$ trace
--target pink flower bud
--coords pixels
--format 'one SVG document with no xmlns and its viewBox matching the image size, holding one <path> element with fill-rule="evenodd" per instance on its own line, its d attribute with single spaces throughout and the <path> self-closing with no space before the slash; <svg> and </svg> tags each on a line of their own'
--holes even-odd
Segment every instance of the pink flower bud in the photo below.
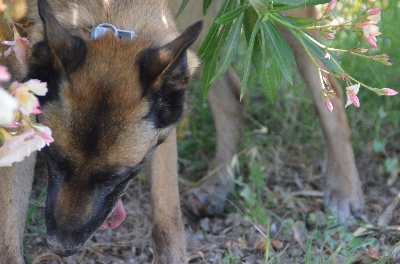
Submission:
<svg viewBox="0 0 400 264">
<path fill-rule="evenodd" d="M 379 7 L 380 8 L 375 8 L 367 11 L 368 14 L 371 15 L 375 15 L 380 13 L 381 12 L 381 8 Z"/>
<path fill-rule="evenodd" d="M 360 103 L 358 98 L 356 94 L 352 93 L 350 96 L 351 101 L 356 107 L 360 107 Z"/>
<path fill-rule="evenodd" d="M 375 36 L 368 36 L 370 37 L 366 38 L 367 44 L 368 42 L 371 46 L 376 47 L 378 46 L 376 42 L 377 42 L 377 40 Z"/>
<path fill-rule="evenodd" d="M 380 89 L 384 92 L 384 95 L 388 96 L 392 96 L 398 94 L 398 92 L 390 88 L 382 88 L 384 89 Z"/>
<path fill-rule="evenodd" d="M 325 101 L 327 109 L 331 112 L 333 112 L 333 106 L 330 100 L 328 99 L 326 99 L 326 103 Z"/>
<path fill-rule="evenodd" d="M 325 35 L 326 38 L 330 40 L 333 40 L 335 37 L 333 33 L 329 33 Z"/>
<path fill-rule="evenodd" d="M 325 13 L 328 13 L 332 11 L 335 6 L 337 2 L 337 0 L 332 0 L 328 5 L 327 9 L 326 9 Z"/>
<path fill-rule="evenodd" d="M 6 81 L 10 80 L 11 76 L 7 69 L 7 67 L 0 65 L 0 81 Z"/>
</svg>

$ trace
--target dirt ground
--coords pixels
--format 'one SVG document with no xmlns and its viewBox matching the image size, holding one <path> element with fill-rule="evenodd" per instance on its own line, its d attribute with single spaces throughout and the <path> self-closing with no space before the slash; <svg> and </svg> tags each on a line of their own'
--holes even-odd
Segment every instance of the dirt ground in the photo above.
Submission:
<svg viewBox="0 0 400 264">
<path fill-rule="evenodd" d="M 304 240 L 314 232 L 322 232 L 326 228 L 327 218 L 322 211 L 322 193 L 323 179 L 320 168 L 324 166 L 324 158 L 317 159 L 313 165 L 312 182 L 310 180 L 310 170 L 303 164 L 294 164 L 284 159 L 279 173 L 288 176 L 282 178 L 267 170 L 268 176 L 267 187 L 274 199 L 274 205 L 265 206 L 271 220 L 269 229 L 271 246 L 269 254 L 271 263 L 374 263 L 373 253 L 368 252 L 370 248 L 377 250 L 380 256 L 386 253 L 388 262 L 375 262 L 379 263 L 400 263 L 400 249 L 399 245 L 400 235 L 400 211 L 397 205 L 400 188 L 399 181 L 391 187 L 387 186 L 378 175 L 381 159 L 370 152 L 357 157 L 357 161 L 364 186 L 366 206 L 365 219 L 375 225 L 383 214 L 388 228 L 372 229 L 366 232 L 366 237 L 375 237 L 380 243 L 373 248 L 366 247 L 352 259 L 339 253 L 334 259 L 328 247 L 312 243 L 309 248 Z M 32 234 L 26 238 L 32 263 L 49 263 L 50 258 L 55 263 L 151 263 L 152 257 L 151 232 L 151 211 L 149 187 L 145 177 L 141 176 L 132 182 L 123 199 L 127 214 L 125 222 L 117 229 L 97 232 L 79 254 L 61 260 L 47 254 L 45 235 L 39 233 L 45 230 L 40 219 L 43 215 L 43 202 L 39 200 L 39 205 L 26 233 Z M 224 216 L 197 219 L 184 209 L 184 219 L 188 248 L 188 263 L 265 263 L 265 235 L 268 231 L 265 226 L 260 226 L 251 222 L 245 211 L 239 211 L 240 199 L 232 197 L 232 206 L 228 206 L 228 211 Z M 45 184 L 43 177 L 36 179 L 32 198 L 35 199 Z M 183 195 L 189 186 L 183 180 L 181 184 Z M 356 224 L 349 228 L 350 233 L 361 228 Z M 316 221 L 310 221 L 310 215 L 316 216 Z M 310 254 L 315 254 L 309 262 Z M 366 225 L 365 220 L 362 225 Z"/>
</svg>

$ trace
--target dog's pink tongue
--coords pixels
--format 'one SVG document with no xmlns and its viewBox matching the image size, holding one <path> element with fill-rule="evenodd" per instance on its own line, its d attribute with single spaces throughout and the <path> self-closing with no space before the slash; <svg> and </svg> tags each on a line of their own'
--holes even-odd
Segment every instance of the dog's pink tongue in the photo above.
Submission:
<svg viewBox="0 0 400 264">
<path fill-rule="evenodd" d="M 109 228 L 115 228 L 119 226 L 124 220 L 126 216 L 126 213 L 123 205 L 121 200 L 119 200 L 115 209 L 112 213 L 104 222 L 99 228 L 99 230 L 105 230 Z"/>
</svg>

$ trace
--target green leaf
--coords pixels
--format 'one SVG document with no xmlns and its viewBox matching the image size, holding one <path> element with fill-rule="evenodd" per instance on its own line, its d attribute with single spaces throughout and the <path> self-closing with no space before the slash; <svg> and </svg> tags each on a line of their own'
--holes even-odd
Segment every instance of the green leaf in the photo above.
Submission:
<svg viewBox="0 0 400 264">
<path fill-rule="evenodd" d="M 267 14 L 268 12 L 268 6 L 269 0 L 250 0 L 250 3 L 251 5 L 258 14 L 263 15 Z"/>
<path fill-rule="evenodd" d="M 232 24 L 228 25 L 224 25 L 220 31 L 213 44 L 214 49 L 209 53 L 208 53 L 204 59 L 204 63 L 202 81 L 202 88 L 203 96 L 205 96 L 208 92 L 211 86 L 211 83 L 216 70 L 216 64 L 218 60 L 221 50 L 223 47 L 232 26 Z"/>
<path fill-rule="evenodd" d="M 295 59 L 292 51 L 289 45 L 283 36 L 278 30 L 274 24 L 270 21 L 267 21 L 262 24 L 263 29 L 265 33 L 269 48 L 281 71 L 283 75 L 290 84 L 293 84 L 292 65 L 296 65 Z"/>
<path fill-rule="evenodd" d="M 386 141 L 382 141 L 374 140 L 373 143 L 373 149 L 375 153 L 385 152 L 383 151 L 385 151 Z"/>
<path fill-rule="evenodd" d="M 220 29 L 220 25 L 216 24 L 215 21 L 214 21 L 202 43 L 202 44 L 199 49 L 198 54 L 201 58 L 206 57 L 206 54 L 210 53 L 210 48 L 211 50 L 215 47 L 213 46 L 216 36 L 217 38 L 219 27 Z M 220 9 L 217 15 L 216 20 L 220 17 L 225 14 L 231 5 L 233 1 L 231 0 L 226 0 Z"/>
<path fill-rule="evenodd" d="M 243 189 L 242 189 L 239 194 L 243 199 L 244 197 L 245 203 L 249 206 L 254 206 L 256 203 L 256 194 L 250 189 L 248 185 L 245 185 Z"/>
<path fill-rule="evenodd" d="M 240 100 L 243 98 L 247 85 L 250 69 L 251 61 L 253 53 L 254 44 L 256 36 L 260 28 L 262 22 L 263 16 L 259 16 L 254 26 L 250 39 L 248 43 L 248 47 L 245 59 L 245 64 L 243 76 L 242 80 L 242 84 L 240 96 Z"/>
<path fill-rule="evenodd" d="M 286 16 L 286 18 L 290 19 L 297 24 L 301 26 L 310 25 L 314 23 L 314 22 L 318 20 L 314 18 L 302 17 L 298 17 Z"/>
<path fill-rule="evenodd" d="M 230 31 L 227 39 L 223 48 L 220 60 L 218 73 L 212 78 L 211 82 L 212 82 L 221 77 L 227 70 L 230 66 L 235 55 L 241 32 L 242 25 L 243 19 L 243 15 L 242 15 L 234 22 Z"/>
<path fill-rule="evenodd" d="M 183 11 L 187 5 L 189 1 L 190 0 L 182 0 L 182 2 L 178 11 L 175 17 L 176 18 L 178 18 Z"/>
<path fill-rule="evenodd" d="M 203 0 L 203 14 L 206 15 L 207 11 L 211 4 L 213 0 Z M 196 0 L 198 1 L 200 0 Z"/>
<path fill-rule="evenodd" d="M 298 3 L 296 5 L 292 5 L 288 4 L 287 5 L 274 1 L 274 8 L 279 8 L 279 10 L 285 10 L 297 8 L 302 8 L 315 5 L 324 4 L 330 2 L 330 0 L 307 0 L 305 1 L 303 0 L 300 4 Z M 295 0 L 293 2 L 299 2 L 302 0 Z M 290 0 L 286 0 L 284 1 L 291 2 Z M 279 2 L 281 2 L 280 0 Z"/>
<path fill-rule="evenodd" d="M 306 0 L 274 0 L 274 3 L 279 3 L 292 6 L 295 5 L 301 5 L 308 1 Z"/>
<path fill-rule="evenodd" d="M 268 218 L 264 210 L 265 210 L 263 206 L 257 206 L 252 210 L 252 214 L 255 219 L 260 225 L 265 226 L 267 224 L 268 220 Z"/>
<path fill-rule="evenodd" d="M 268 98 L 272 101 L 274 101 L 276 93 L 276 89 L 280 83 L 282 79 L 282 73 L 273 57 L 271 52 L 267 47 L 267 43 L 264 31 L 262 27 L 257 35 L 255 40 L 253 53 L 256 55 L 252 57 L 252 62 L 256 69 L 257 74 L 259 78 L 260 83 L 264 90 Z M 248 32 L 250 27 L 251 27 L 250 22 L 254 16 L 249 12 L 247 12 L 245 18 L 244 22 L 245 28 L 245 33 Z M 247 18 L 247 24 L 245 23 Z M 256 16 L 257 14 L 253 11 Z"/>
<path fill-rule="evenodd" d="M 262 87 L 263 87 L 268 99 L 273 102 L 275 98 L 276 94 L 277 87 L 278 87 L 282 80 L 282 71 L 280 70 L 276 60 L 273 59 L 272 54 L 271 55 L 268 49 L 267 53 L 267 57 L 269 57 L 268 61 L 266 61 L 266 70 L 264 75 L 260 80 Z"/>
<path fill-rule="evenodd" d="M 391 172 L 395 170 L 397 170 L 398 166 L 399 166 L 397 158 L 386 158 L 385 163 L 385 167 L 387 172 Z"/>
<path fill-rule="evenodd" d="M 228 23 L 232 21 L 236 18 L 240 16 L 244 11 L 245 9 L 249 7 L 249 5 L 245 5 L 239 7 L 234 10 L 228 12 L 216 20 L 215 23 L 220 24 L 224 24 Z"/>
<path fill-rule="evenodd" d="M 303 31 L 308 37 L 304 36 L 301 36 L 301 38 L 304 42 L 306 47 L 311 52 L 318 58 L 335 73 L 340 73 L 341 71 L 332 61 L 332 60 L 339 61 L 335 55 L 333 53 L 329 52 L 331 59 L 329 60 L 322 60 L 325 56 L 325 51 L 315 43 L 319 43 L 320 42 L 313 37 L 308 33 L 309 32 Z M 277 14 L 278 18 L 294 26 L 299 27 L 299 25 L 293 21 L 284 16 L 280 14 Z M 299 38 L 297 34 L 293 29 L 288 29 L 297 37 L 295 38 Z M 310 38 L 314 40 L 310 40 L 310 39 Z"/>
<path fill-rule="evenodd" d="M 307 37 L 303 36 L 301 36 L 301 37 L 305 44 L 308 49 L 327 66 L 334 72 L 336 73 L 340 73 L 341 71 L 332 61 L 332 59 L 338 61 L 337 57 L 332 53 L 331 52 L 327 52 L 330 54 L 331 58 L 330 60 L 322 60 L 325 56 L 325 51 L 320 47 L 312 41 Z M 310 34 L 306 33 L 307 35 L 313 39 L 318 42 L 315 38 L 313 38 Z"/>
</svg>

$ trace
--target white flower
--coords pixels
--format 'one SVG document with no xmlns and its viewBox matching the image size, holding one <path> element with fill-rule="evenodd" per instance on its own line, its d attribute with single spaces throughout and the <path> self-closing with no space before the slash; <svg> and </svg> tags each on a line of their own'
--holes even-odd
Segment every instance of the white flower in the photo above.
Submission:
<svg viewBox="0 0 400 264">
<path fill-rule="evenodd" d="M 12 166 L 12 163 L 22 161 L 25 157 L 29 156 L 33 152 L 42 149 L 46 145 L 46 141 L 38 134 L 32 129 L 20 135 L 16 136 L 11 136 L 6 133 L 2 133 L 5 138 L 5 142 L 0 148 L 0 167 L 7 166 Z"/>
<path fill-rule="evenodd" d="M 348 105 L 354 104 L 356 107 L 360 107 L 360 103 L 358 98 L 357 95 L 358 91 L 359 93 L 360 84 L 358 83 L 354 85 L 352 85 L 346 88 L 347 101 L 345 107 L 350 106 Z"/>
<path fill-rule="evenodd" d="M 18 103 L 16 99 L 10 95 L 7 91 L 2 88 L 0 88 L 0 126 L 3 126 L 11 124 L 14 122 L 14 114 L 18 107 Z"/>
<path fill-rule="evenodd" d="M 39 102 L 35 94 L 42 96 L 46 94 L 47 90 L 47 84 L 43 83 L 38 80 L 30 80 L 24 83 L 13 82 L 10 87 L 12 93 L 18 101 L 20 105 L 20 110 L 23 115 L 29 115 L 33 113 L 35 114 L 40 113 L 39 106 Z"/>
</svg>

